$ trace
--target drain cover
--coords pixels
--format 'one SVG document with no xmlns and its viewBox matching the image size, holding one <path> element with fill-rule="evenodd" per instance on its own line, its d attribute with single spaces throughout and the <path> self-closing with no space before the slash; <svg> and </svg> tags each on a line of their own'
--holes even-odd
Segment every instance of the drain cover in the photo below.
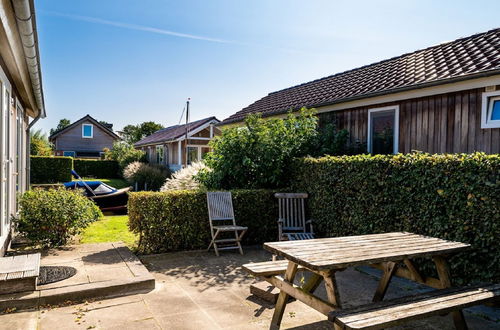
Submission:
<svg viewBox="0 0 500 330">
<path fill-rule="evenodd" d="M 67 266 L 41 266 L 38 279 L 38 285 L 42 285 L 56 282 L 64 280 L 71 277 L 75 275 L 77 271 L 75 268 Z"/>
</svg>

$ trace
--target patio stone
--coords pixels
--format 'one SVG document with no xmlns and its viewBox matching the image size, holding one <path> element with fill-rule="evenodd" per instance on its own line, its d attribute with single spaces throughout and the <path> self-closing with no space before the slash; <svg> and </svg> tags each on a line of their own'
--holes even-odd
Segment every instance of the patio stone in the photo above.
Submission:
<svg viewBox="0 0 500 330">
<path fill-rule="evenodd" d="M 268 329 L 274 310 L 273 305 L 250 294 L 250 284 L 259 281 L 242 271 L 240 265 L 252 261 L 261 261 L 270 260 L 271 255 L 261 250 L 254 250 L 245 246 L 245 256 L 234 253 L 223 253 L 220 258 L 201 251 L 190 253 L 169 253 L 164 255 L 142 256 L 142 260 L 149 268 L 157 283 L 155 289 L 146 293 L 97 300 L 65 307 L 41 308 L 37 315 L 23 312 L 0 315 L 0 329 L 3 329 L 3 319 L 7 322 L 18 322 L 22 326 L 26 324 L 28 329 L 35 322 L 39 329 L 85 329 L 94 325 L 98 329 L 141 329 Z M 347 306 L 366 303 L 370 301 L 377 285 L 379 273 L 360 269 L 350 268 L 338 274 L 337 279 L 343 304 Z M 327 321 L 325 316 L 298 301 L 292 301 L 286 307 L 282 324 L 282 329 L 331 329 L 332 325 Z M 393 329 L 451 330 L 455 328 L 450 315 L 434 317 L 409 323 Z M 472 314 L 468 308 L 465 315 L 470 329 L 485 330 L 499 329 L 500 309 L 487 315 L 499 321 L 492 322 L 478 316 L 480 313 Z M 421 288 L 394 278 L 387 295 L 391 298 L 415 293 Z M 315 293 L 326 299 L 324 285 L 320 285 Z M 128 260 L 136 266 L 133 256 L 122 256 L 122 260 Z M 105 285 L 106 281 L 86 285 Z M 108 268 L 109 272 L 122 268 Z M 74 321 L 80 316 L 79 323 Z"/>
<path fill-rule="evenodd" d="M 116 279 L 133 279 L 134 275 L 127 266 L 123 266 L 119 267 L 116 267 L 111 270 L 109 268 L 99 267 L 88 268 L 86 271 L 90 282 L 94 282 L 109 281 Z"/>
</svg>

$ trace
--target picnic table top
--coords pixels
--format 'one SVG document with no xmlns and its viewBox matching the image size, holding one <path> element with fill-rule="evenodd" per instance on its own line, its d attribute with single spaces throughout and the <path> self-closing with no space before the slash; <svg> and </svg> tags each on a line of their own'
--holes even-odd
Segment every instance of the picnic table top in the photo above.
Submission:
<svg viewBox="0 0 500 330">
<path fill-rule="evenodd" d="M 392 232 L 390 233 L 315 239 L 298 241 L 285 241 L 264 243 L 264 248 L 274 253 L 309 269 L 320 271 L 342 269 L 349 267 L 391 261 L 451 254 L 469 248 L 469 244 L 451 241 L 404 232 Z"/>
</svg>

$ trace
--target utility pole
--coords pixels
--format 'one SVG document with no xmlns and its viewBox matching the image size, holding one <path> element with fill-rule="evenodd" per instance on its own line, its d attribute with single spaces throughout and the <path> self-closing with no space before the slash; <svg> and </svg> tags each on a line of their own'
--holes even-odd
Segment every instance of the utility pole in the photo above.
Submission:
<svg viewBox="0 0 500 330">
<path fill-rule="evenodd" d="M 189 129 L 188 125 L 189 121 L 189 110 L 190 98 L 187 99 L 186 108 L 186 120 L 185 141 L 186 145 L 185 152 L 185 161 L 186 167 L 188 164 L 188 133 Z"/>
</svg>

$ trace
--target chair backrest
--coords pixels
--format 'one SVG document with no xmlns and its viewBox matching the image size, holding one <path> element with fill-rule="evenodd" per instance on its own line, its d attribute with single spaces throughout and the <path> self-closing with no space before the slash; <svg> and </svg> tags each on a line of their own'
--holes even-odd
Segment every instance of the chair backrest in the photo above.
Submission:
<svg viewBox="0 0 500 330">
<path fill-rule="evenodd" d="M 207 192 L 207 203 L 210 222 L 215 221 L 223 221 L 232 220 L 235 225 L 235 223 L 231 192 Z"/>
<path fill-rule="evenodd" d="M 307 193 L 276 193 L 274 196 L 278 199 L 279 207 L 279 219 L 283 222 L 282 229 L 284 230 L 301 231 L 306 232 L 305 200 L 308 196 Z"/>
</svg>

